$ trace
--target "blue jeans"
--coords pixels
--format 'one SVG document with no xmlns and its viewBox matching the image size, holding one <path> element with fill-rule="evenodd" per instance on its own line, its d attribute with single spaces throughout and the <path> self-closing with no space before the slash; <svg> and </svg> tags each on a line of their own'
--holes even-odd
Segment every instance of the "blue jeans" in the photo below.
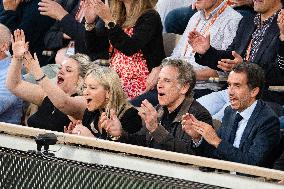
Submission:
<svg viewBox="0 0 284 189">
<path fill-rule="evenodd" d="M 216 120 L 222 121 L 222 119 L 224 115 L 224 111 L 226 107 L 230 105 L 230 103 L 227 90 L 222 90 L 220 91 L 211 93 L 207 95 L 201 97 L 197 99 L 198 102 L 208 110 L 211 115 L 213 119 L 218 119 Z"/>
<path fill-rule="evenodd" d="M 230 105 L 229 96 L 227 90 L 228 89 L 224 90 L 223 90 L 216 92 L 211 93 L 207 95 L 201 97 L 197 99 L 198 102 L 208 110 L 211 115 L 213 119 L 218 119 L 216 120 L 222 121 L 222 119 L 224 115 L 224 111 L 226 107 Z M 276 115 L 280 117 L 280 125 L 284 127 L 284 108 L 280 105 L 274 102 L 268 102 L 266 101 L 266 102 L 272 109 L 276 114 Z M 264 100 L 266 100 L 268 99 L 262 98 Z"/>
<path fill-rule="evenodd" d="M 140 107 L 143 100 L 147 99 L 154 107 L 158 105 L 159 104 L 158 99 L 158 93 L 156 88 L 152 90 L 151 90 L 140 95 L 131 100 L 130 101 L 131 104 L 136 107 Z"/>
<path fill-rule="evenodd" d="M 173 33 L 182 35 L 187 25 L 189 20 L 196 12 L 196 10 L 193 10 L 190 5 L 189 7 L 184 7 L 178 8 L 173 10 L 168 13 L 165 19 L 165 29 L 167 33 Z"/>
<path fill-rule="evenodd" d="M 282 117 L 279 117 L 280 121 L 280 129 L 284 129 L 284 116 L 280 116 Z"/>
</svg>

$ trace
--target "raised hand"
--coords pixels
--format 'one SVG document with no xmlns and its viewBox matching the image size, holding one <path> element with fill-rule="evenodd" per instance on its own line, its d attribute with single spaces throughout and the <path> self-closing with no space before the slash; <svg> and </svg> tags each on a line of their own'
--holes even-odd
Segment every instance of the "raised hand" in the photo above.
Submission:
<svg viewBox="0 0 284 189">
<path fill-rule="evenodd" d="M 186 114 L 182 116 L 182 120 L 181 125 L 182 123 L 182 128 L 190 137 L 197 142 L 201 139 L 201 135 L 197 132 L 194 130 L 193 123 L 194 121 L 198 121 L 197 120 L 192 114 L 186 113 Z"/>
<path fill-rule="evenodd" d="M 149 132 L 153 132 L 157 129 L 158 125 L 158 114 L 155 108 L 146 100 L 143 100 L 141 106 L 138 110 L 138 113 L 144 121 Z"/>
<path fill-rule="evenodd" d="M 84 7 L 84 15 L 86 22 L 86 23 L 90 24 L 94 23 L 97 16 L 96 13 L 96 11 L 93 5 L 92 6 L 92 2 L 91 1 L 93 0 L 86 0 L 83 5 Z"/>
<path fill-rule="evenodd" d="M 16 11 L 16 10 L 21 2 L 23 1 L 21 0 L 3 0 L 3 4 L 4 10 L 7 10 L 5 11 L 9 10 Z"/>
<path fill-rule="evenodd" d="M 229 59 L 221 59 L 218 63 L 217 67 L 221 69 L 225 72 L 230 72 L 234 66 L 238 65 L 236 64 L 241 64 L 243 61 L 242 57 L 236 52 L 234 51 L 232 51 L 232 54 L 234 58 L 233 60 Z"/>
<path fill-rule="evenodd" d="M 90 2 L 94 8 L 94 12 L 96 16 L 97 15 L 106 23 L 111 22 L 109 21 L 113 21 L 113 19 L 112 14 L 109 7 L 100 0 L 90 0 Z"/>
<path fill-rule="evenodd" d="M 282 9 L 279 14 L 278 16 L 277 23 L 278 21 L 278 25 L 280 32 L 280 40 L 283 41 L 284 41 L 284 10 Z"/>
<path fill-rule="evenodd" d="M 39 7 L 38 10 L 39 10 L 41 15 L 49 16 L 50 17 L 57 20 L 61 20 L 64 16 L 68 14 L 68 12 L 59 4 L 55 1 L 49 0 L 40 0 L 42 1 L 38 3 Z"/>
<path fill-rule="evenodd" d="M 36 53 L 34 53 L 34 58 L 29 51 L 28 51 L 24 53 L 24 61 L 25 59 L 24 63 L 26 70 L 30 73 L 36 78 L 38 78 L 42 77 L 43 73 L 40 67 L 40 66 Z"/>
<path fill-rule="evenodd" d="M 200 54 L 205 54 L 210 47 L 210 36 L 208 35 L 204 37 L 203 35 L 195 30 L 191 31 L 188 36 L 188 41 L 192 48 L 194 52 L 196 52 Z"/>
<path fill-rule="evenodd" d="M 72 129 L 72 134 L 73 134 L 89 137 L 94 137 L 94 136 L 90 130 L 86 127 L 81 124 L 77 124 L 73 130 Z"/>
<path fill-rule="evenodd" d="M 116 115 L 115 111 L 112 108 L 110 111 L 110 119 L 108 119 L 105 129 L 108 134 L 112 137 L 120 137 L 122 134 L 122 128 L 121 123 L 117 116 Z"/>
<path fill-rule="evenodd" d="M 195 131 L 196 132 L 200 134 L 207 142 L 217 148 L 221 141 L 221 140 L 218 136 L 216 132 L 212 126 L 204 122 L 197 120 L 192 114 L 191 119 L 191 125 Z"/>
<path fill-rule="evenodd" d="M 14 37 L 13 35 L 11 36 L 12 46 L 13 56 L 16 58 L 23 58 L 25 52 L 28 51 L 28 41 L 26 44 L 25 39 L 24 31 L 18 29 L 14 31 Z"/>
</svg>

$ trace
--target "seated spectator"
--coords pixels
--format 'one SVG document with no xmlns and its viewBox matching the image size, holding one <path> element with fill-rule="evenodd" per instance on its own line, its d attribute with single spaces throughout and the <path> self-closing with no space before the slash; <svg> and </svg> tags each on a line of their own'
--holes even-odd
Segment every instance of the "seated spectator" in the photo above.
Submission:
<svg viewBox="0 0 284 189">
<path fill-rule="evenodd" d="M 163 30 L 165 33 L 165 26 L 164 28 L 165 19 L 167 15 L 171 10 L 182 7 L 186 6 L 191 5 L 192 1 L 193 0 L 158 0 L 158 1 L 155 7 L 157 11 L 160 15 L 163 26 Z"/>
<path fill-rule="evenodd" d="M 191 31 L 197 31 L 205 35 L 210 35 L 210 44 L 215 48 L 219 50 L 225 50 L 232 42 L 235 36 L 239 23 L 242 18 L 240 14 L 230 7 L 230 5 L 226 1 L 220 0 L 200 0 L 195 3 L 196 9 L 199 11 L 193 15 L 189 21 L 186 29 L 173 52 L 170 58 L 180 58 L 193 65 L 193 67 L 196 73 L 197 80 L 197 84 L 195 88 L 195 98 L 211 93 L 211 92 L 220 90 L 224 85 L 217 83 L 208 82 L 210 77 L 219 77 L 219 74 L 222 78 L 227 75 L 223 72 L 217 72 L 217 71 L 204 66 L 202 66 L 195 62 L 194 52 L 190 44 L 188 44 L 188 36 Z"/>
<path fill-rule="evenodd" d="M 84 114 L 82 118 L 82 124 L 70 124 L 66 131 L 67 132 L 84 136 L 93 137 L 104 139 L 118 140 L 116 133 L 123 130 L 124 132 L 132 134 L 140 130 L 142 126 L 142 121 L 137 111 L 128 101 L 125 94 L 122 89 L 119 77 L 118 76 L 115 71 L 107 67 L 100 66 L 86 73 L 84 85 L 84 96 L 87 102 L 87 109 L 83 110 L 81 109 L 76 111 L 81 114 Z"/>
<path fill-rule="evenodd" d="M 85 55 L 77 54 L 68 58 L 67 62 L 63 63 L 57 76 L 57 86 L 52 82 L 43 74 L 35 55 L 35 61 L 27 50 L 27 43 L 25 43 L 25 38 L 23 30 L 16 30 L 14 33 L 14 40 L 12 40 L 12 49 L 14 54 L 12 60 L 7 76 L 6 84 L 8 89 L 16 95 L 24 100 L 39 106 L 39 110 L 28 119 L 28 126 L 57 131 L 64 131 L 64 126 L 68 125 L 71 120 L 63 110 L 68 109 L 68 104 L 60 104 L 58 98 L 62 98 L 52 89 L 55 88 L 78 104 L 76 108 L 86 108 L 86 103 L 83 97 L 78 96 L 81 90 L 81 84 L 80 83 L 87 71 L 92 65 L 89 61 L 89 58 Z M 34 77 L 38 84 L 33 84 L 22 80 L 20 75 L 22 66 L 23 62 L 26 68 Z M 42 85 L 41 85 L 45 80 L 45 87 L 48 88 L 49 93 L 47 93 Z M 36 71 L 41 73 L 36 75 Z M 50 92 L 54 95 L 49 95 Z"/>
<path fill-rule="evenodd" d="M 217 72 L 217 71 L 204 66 L 199 65 L 195 61 L 194 54 L 192 48 L 188 43 L 188 35 L 190 31 L 196 30 L 203 33 L 204 35 L 208 35 L 210 33 L 211 36 L 210 41 L 215 48 L 220 49 L 226 49 L 231 43 L 236 33 L 237 28 L 240 20 L 242 19 L 241 15 L 232 9 L 227 2 L 223 2 L 222 0 L 201 0 L 196 3 L 196 8 L 199 10 L 189 21 L 186 29 L 174 50 L 170 58 L 175 58 L 182 59 L 192 65 L 196 73 L 197 85 L 195 86 L 194 97 L 197 98 L 213 91 L 216 91 L 222 88 L 224 86 L 221 84 L 209 82 L 207 80 L 211 77 L 225 76 L 226 74 L 222 72 Z M 153 105 L 157 105 L 157 92 L 149 91 L 132 100 L 132 104 L 138 107 L 145 98 Z"/>
<path fill-rule="evenodd" d="M 32 53 L 37 53 L 41 66 L 48 64 L 49 57 L 42 55 L 43 50 L 45 50 L 44 41 L 43 37 L 48 30 L 54 22 L 54 20 L 48 17 L 40 15 L 38 10 L 38 4 L 40 0 L 31 0 L 27 1 L 27 0 L 23 1 L 17 0 L 4 0 L 0 2 L 3 3 L 4 10 L 0 16 L 0 22 L 8 27 L 12 31 L 17 29 L 21 29 L 25 31 L 27 41 L 29 41 L 29 47 Z"/>
<path fill-rule="evenodd" d="M 193 153 L 191 147 L 192 139 L 182 130 L 181 123 L 182 115 L 189 113 L 194 115 L 199 119 L 209 124 L 212 124 L 212 120 L 207 110 L 196 101 L 194 100 L 192 92 L 195 85 L 195 74 L 191 65 L 181 60 L 164 59 L 162 63 L 162 68 L 160 72 L 157 86 L 159 105 L 155 108 L 146 100 L 143 101 L 139 110 L 139 114 L 145 122 L 143 129 L 137 133 L 133 134 L 128 134 L 121 132 L 109 133 L 114 136 L 121 136 L 121 141 L 124 141 L 128 143 L 177 152 L 184 153 Z"/>
<path fill-rule="evenodd" d="M 0 34 L 1 32 L 0 39 L 0 122 L 12 123 L 16 124 L 20 124 L 21 120 L 22 112 L 22 100 L 17 97 L 10 92 L 6 87 L 5 82 L 8 70 L 8 68 L 11 62 L 11 58 L 8 54 L 11 43 L 11 34 L 8 28 L 2 24 L 0 24 Z"/>
<path fill-rule="evenodd" d="M 86 12 L 93 13 L 93 15 L 90 14 L 85 17 L 87 23 L 94 23 L 97 14 L 102 19 L 107 27 L 104 31 L 93 29 L 92 28 L 86 34 L 86 41 L 88 50 L 90 51 L 97 46 L 97 40 L 103 36 L 107 37 L 109 39 L 111 46 L 111 56 L 110 67 L 117 72 L 122 81 L 123 90 L 127 93 L 128 97 L 131 99 L 141 94 L 146 90 L 152 89 L 156 84 L 157 74 L 161 60 L 165 57 L 162 34 L 162 26 L 160 16 L 153 8 L 151 0 L 136 0 L 126 1 L 114 0 L 110 2 L 110 8 L 99 0 L 87 0 L 89 3 Z M 85 28 L 89 30 L 89 26 Z"/>
<path fill-rule="evenodd" d="M 186 28 L 187 24 L 189 20 L 196 12 L 195 7 L 196 9 L 194 2 L 192 6 L 178 8 L 173 10 L 169 12 L 165 19 L 165 28 L 166 32 L 170 33 L 183 34 Z M 230 3 L 235 10 L 239 12 L 242 16 L 246 17 L 251 15 L 254 14 L 252 6 L 253 6 L 253 0 L 224 0 Z M 200 0 L 196 1 L 200 3 Z"/>
<path fill-rule="evenodd" d="M 85 12 L 86 2 L 82 0 L 76 1 L 71 1 L 72 6 L 68 6 L 70 7 L 69 13 L 63 8 L 68 8 L 62 6 L 55 1 L 49 0 L 42 0 L 39 4 L 39 8 L 40 14 L 51 17 L 57 20 L 53 26 L 47 32 L 44 39 L 46 48 L 50 50 L 56 51 L 61 48 L 67 47 L 67 54 L 72 55 L 75 53 L 80 53 L 87 54 L 93 59 L 109 59 L 108 50 L 108 38 L 101 38 L 96 41 L 96 46 L 98 50 L 93 53 L 87 51 L 85 43 L 85 30 L 84 25 L 85 21 L 84 19 L 85 15 L 89 12 Z M 104 23 L 98 18 L 95 22 L 96 29 L 100 28 L 104 28 Z M 93 12 L 90 13 L 93 14 Z"/>
<path fill-rule="evenodd" d="M 193 138 L 196 152 L 198 155 L 230 161 L 252 165 L 268 167 L 272 167 L 271 156 L 272 152 L 277 148 L 280 138 L 279 120 L 270 107 L 260 99 L 261 94 L 264 87 L 264 72 L 260 67 L 255 64 L 242 63 L 236 66 L 230 73 L 228 79 L 228 93 L 230 100 L 230 106 L 226 108 L 222 123 L 216 132 L 211 125 L 205 123 L 194 116 L 188 114 L 183 117 L 183 128 L 187 134 Z"/>
<path fill-rule="evenodd" d="M 284 105 L 284 93 L 267 90 L 268 86 L 278 85 L 283 86 L 284 84 L 284 65 L 283 61 L 284 59 L 284 36 L 284 23 L 283 21 L 284 15 L 283 11 L 280 12 L 282 5 L 280 0 L 273 1 L 265 0 L 263 1 L 254 1 L 254 10 L 259 13 L 256 16 L 244 18 L 241 22 L 233 42 L 226 50 L 217 50 L 210 46 L 210 39 L 201 35 L 199 32 L 194 31 L 189 35 L 189 41 L 195 52 L 197 52 L 195 56 L 197 63 L 208 66 L 213 69 L 219 69 L 228 72 L 237 64 L 239 64 L 246 60 L 251 62 L 257 64 L 264 69 L 266 78 L 265 83 L 266 86 L 263 94 L 262 99 L 266 101 L 270 101 Z M 201 97 L 199 101 L 202 105 L 208 109 L 211 114 L 224 110 L 229 102 L 227 91 L 220 91 L 210 95 Z M 277 19 L 279 19 L 279 22 L 277 26 Z M 224 113 L 218 113 L 218 115 L 222 115 Z"/>
</svg>

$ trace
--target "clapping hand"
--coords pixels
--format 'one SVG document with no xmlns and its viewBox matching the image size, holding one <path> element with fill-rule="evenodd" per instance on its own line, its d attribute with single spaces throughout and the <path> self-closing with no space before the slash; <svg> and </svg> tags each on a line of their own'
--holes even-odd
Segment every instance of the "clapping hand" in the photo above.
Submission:
<svg viewBox="0 0 284 189">
<path fill-rule="evenodd" d="M 100 133 L 102 129 L 105 129 L 108 134 L 112 137 L 120 137 L 122 134 L 122 128 L 121 123 L 116 114 L 114 110 L 112 109 L 111 108 L 109 119 L 105 111 L 101 115 L 99 122 L 99 127 Z"/>
<path fill-rule="evenodd" d="M 138 113 L 140 116 L 144 121 L 146 125 L 146 127 L 150 133 L 154 132 L 157 129 L 158 125 L 158 114 L 156 110 L 149 101 L 145 100 L 143 100 L 141 106 L 138 110 Z"/>
<path fill-rule="evenodd" d="M 195 30 L 194 30 L 190 32 L 188 36 L 188 41 L 192 48 L 194 52 L 196 52 L 200 54 L 205 54 L 210 47 L 210 36 L 208 35 L 204 37 L 203 35 Z"/>
<path fill-rule="evenodd" d="M 221 69 L 225 72 L 230 72 L 233 68 L 235 66 L 238 64 L 241 64 L 243 61 L 242 57 L 237 53 L 234 51 L 232 51 L 232 56 L 235 58 L 231 60 L 232 59 L 221 59 L 218 63 L 217 67 Z"/>
<path fill-rule="evenodd" d="M 9 10 L 16 11 L 16 9 L 17 9 L 19 5 L 23 0 L 3 0 L 3 4 L 4 10 L 7 10 L 5 11 Z"/>
<path fill-rule="evenodd" d="M 278 21 L 278 25 L 280 32 L 280 40 L 283 41 L 284 41 L 284 10 L 282 9 L 279 14 L 278 16 L 277 23 Z"/>
<path fill-rule="evenodd" d="M 186 132 L 190 135 L 192 134 L 197 135 L 197 133 L 203 137 L 207 142 L 217 148 L 221 141 L 216 132 L 212 126 L 204 122 L 198 120 L 192 115 L 190 115 L 190 120 L 188 120 L 188 116 L 184 117 L 183 120 L 184 128 Z M 188 127 L 192 127 L 194 129 L 194 133 L 191 128 Z M 194 137 L 193 135 L 192 137 Z"/>
<path fill-rule="evenodd" d="M 68 14 L 68 12 L 59 4 L 55 1 L 49 0 L 42 0 L 42 1 L 38 3 L 39 7 L 38 10 L 39 10 L 41 15 L 49 16 L 50 17 L 57 20 L 61 20 L 64 16 Z"/>
<path fill-rule="evenodd" d="M 197 121 L 195 117 L 191 114 L 187 113 L 186 114 L 182 116 L 182 120 L 181 125 L 182 123 L 182 128 L 193 140 L 197 142 L 201 139 L 201 135 L 196 131 L 195 130 L 193 126 L 193 122 L 196 121 Z"/>
<path fill-rule="evenodd" d="M 105 23 L 107 23 L 111 21 L 113 21 L 112 13 L 111 12 L 109 6 L 105 4 L 100 0 L 89 0 L 90 3 L 93 7 L 94 8 L 93 11 L 94 14 L 99 16 Z"/>
<path fill-rule="evenodd" d="M 97 17 L 95 8 L 92 3 L 92 0 L 85 0 L 83 5 L 84 7 L 84 18 L 85 16 L 86 23 L 91 24 L 95 22 L 96 17 Z"/>
<path fill-rule="evenodd" d="M 76 126 L 77 124 L 81 124 L 81 121 L 79 120 L 75 120 L 77 121 L 71 121 L 68 126 L 64 126 L 64 133 L 67 133 L 72 134 L 73 130 Z"/>
<path fill-rule="evenodd" d="M 28 51 L 28 42 L 25 42 L 25 37 L 24 32 L 25 31 L 21 30 L 18 29 L 14 31 L 14 37 L 13 35 L 11 36 L 12 46 L 13 56 L 16 58 L 23 58 L 25 52 Z"/>
<path fill-rule="evenodd" d="M 42 77 L 43 73 L 40 67 L 40 66 L 36 53 L 34 53 L 34 58 L 29 51 L 26 51 L 24 54 L 24 61 L 25 59 L 24 63 L 26 70 L 30 73 L 36 78 Z"/>
</svg>

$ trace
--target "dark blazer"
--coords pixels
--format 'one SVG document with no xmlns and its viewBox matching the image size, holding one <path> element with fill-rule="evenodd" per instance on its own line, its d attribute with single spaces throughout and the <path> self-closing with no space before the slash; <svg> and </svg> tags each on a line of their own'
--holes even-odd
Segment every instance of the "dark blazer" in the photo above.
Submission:
<svg viewBox="0 0 284 189">
<path fill-rule="evenodd" d="M 130 135 L 125 134 L 121 137 L 122 142 L 154 148 L 182 153 L 191 154 L 195 153 L 191 147 L 192 142 L 192 138 L 183 131 L 181 123 L 182 116 L 187 113 L 193 114 L 196 118 L 211 125 L 212 125 L 212 119 L 207 109 L 206 109 L 200 104 L 197 101 L 190 98 L 187 98 L 182 102 L 181 107 L 172 123 L 171 123 L 169 128 L 165 128 L 163 125 L 159 124 L 157 129 L 152 133 L 150 134 L 145 125 L 138 133 Z M 161 121 L 164 115 L 164 107 L 159 105 L 156 107 L 158 114 L 158 122 L 162 122 Z"/>
<path fill-rule="evenodd" d="M 253 63 L 257 64 L 262 67 L 265 72 L 266 78 L 266 86 L 275 85 L 284 85 L 284 69 L 281 69 L 277 61 L 277 53 L 284 58 L 284 42 L 279 41 L 279 29 L 277 23 L 277 17 L 275 17 L 271 25 L 267 30 L 264 37 L 259 49 L 256 54 L 255 59 Z M 255 31 L 254 16 L 244 17 L 241 21 L 238 28 L 236 35 L 231 45 L 225 50 L 217 50 L 212 47 L 203 55 L 197 54 L 195 56 L 197 63 L 208 66 L 214 69 L 217 69 L 218 61 L 223 58 L 233 59 L 232 53 L 230 52 L 235 51 L 240 54 L 243 58 L 245 57 L 247 48 L 251 40 L 252 34 Z M 273 101 L 279 99 L 277 103 L 284 104 L 284 95 L 280 93 L 273 93 L 269 95 L 265 94 L 265 96 L 273 95 L 274 97 Z M 264 99 L 268 101 L 271 101 L 271 99 Z M 266 93 L 269 91 L 264 91 Z"/>
<path fill-rule="evenodd" d="M 216 148 L 204 141 L 202 143 L 197 149 L 197 154 L 204 156 L 235 162 L 253 165 L 268 167 L 272 166 L 271 158 L 272 160 L 271 154 L 276 147 L 277 147 L 280 140 L 280 125 L 279 120 L 270 107 L 265 103 L 261 100 L 258 100 L 257 104 L 247 124 L 242 136 L 240 143 L 239 148 L 234 147 L 233 144 L 228 143 L 236 113 L 236 111 L 229 106 L 225 109 L 225 113 L 222 122 L 222 124 L 217 131 L 217 134 L 222 140 L 218 147 Z"/>
</svg>

